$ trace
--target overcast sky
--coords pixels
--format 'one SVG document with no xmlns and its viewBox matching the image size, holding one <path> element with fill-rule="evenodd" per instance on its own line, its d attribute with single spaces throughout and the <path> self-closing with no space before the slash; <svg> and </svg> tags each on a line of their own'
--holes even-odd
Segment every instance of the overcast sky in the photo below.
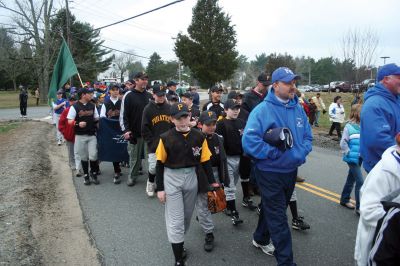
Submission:
<svg viewBox="0 0 400 266">
<path fill-rule="evenodd" d="M 380 56 L 390 56 L 387 62 L 394 62 L 400 65 L 400 27 L 399 16 L 400 0 L 384 0 L 376 1 L 354 0 L 251 0 L 242 1 L 230 0 L 220 0 L 219 4 L 223 11 L 230 15 L 237 34 L 237 50 L 251 60 L 261 53 L 288 53 L 295 56 L 310 56 L 317 59 L 330 56 L 341 57 L 340 43 L 344 33 L 351 29 L 357 28 L 363 30 L 369 28 L 376 32 L 379 38 L 379 44 L 376 55 L 375 65 L 382 65 L 383 61 Z M 171 60 L 176 59 L 173 49 L 174 37 L 180 32 L 186 33 L 187 28 L 191 21 L 192 9 L 196 5 L 197 0 L 187 0 L 135 19 L 101 30 L 101 36 L 105 41 L 105 45 L 125 51 L 133 49 L 136 54 L 148 57 L 154 52 L 159 53 L 163 60 Z M 174 1 L 172 0 L 74 0 L 70 4 L 71 11 L 79 20 L 88 22 L 96 28 L 155 8 Z M 57 5 L 62 5 L 65 0 L 54 0 Z M 143 64 L 147 64 L 147 60 L 142 60 Z"/>
</svg>

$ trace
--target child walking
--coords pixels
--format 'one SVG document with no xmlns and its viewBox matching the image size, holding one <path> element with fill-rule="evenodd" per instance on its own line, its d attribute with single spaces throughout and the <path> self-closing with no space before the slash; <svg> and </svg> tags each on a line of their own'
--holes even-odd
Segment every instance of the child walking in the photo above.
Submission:
<svg viewBox="0 0 400 266">
<path fill-rule="evenodd" d="M 192 214 L 196 203 L 198 191 L 207 191 L 209 183 L 213 184 L 215 181 L 210 163 L 211 153 L 208 147 L 204 134 L 198 130 L 189 128 L 190 118 L 190 113 L 187 106 L 182 103 L 174 103 L 171 108 L 171 119 L 175 127 L 162 134 L 156 150 L 156 156 L 157 160 L 156 169 L 157 196 L 161 203 L 165 203 L 165 217 L 168 239 L 171 244 L 175 259 L 175 265 L 185 265 L 184 260 L 186 252 L 184 252 L 184 234 L 188 231 Z M 196 176 L 196 168 L 201 165 L 203 168 L 208 180 L 202 180 L 203 175 Z"/>
<path fill-rule="evenodd" d="M 356 213 L 359 214 L 360 198 L 360 190 L 363 183 L 363 178 L 361 170 L 361 160 L 359 151 L 360 149 L 360 122 L 361 104 L 354 104 L 351 108 L 349 121 L 345 126 L 343 131 L 343 135 L 340 142 L 340 146 L 343 154 L 343 159 L 348 165 L 349 169 L 347 178 L 341 195 L 340 204 L 345 207 L 351 209 L 355 209 Z M 350 195 L 354 185 L 355 182 L 355 189 L 356 207 L 350 201 Z"/>
</svg>

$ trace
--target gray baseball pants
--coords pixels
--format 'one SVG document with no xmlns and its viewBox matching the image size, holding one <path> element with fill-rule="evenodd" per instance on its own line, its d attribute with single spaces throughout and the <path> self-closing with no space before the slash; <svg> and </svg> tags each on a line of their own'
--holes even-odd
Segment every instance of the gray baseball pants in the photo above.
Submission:
<svg viewBox="0 0 400 266">
<path fill-rule="evenodd" d="M 236 198 L 236 186 L 240 177 L 239 172 L 239 167 L 240 157 L 239 155 L 237 156 L 227 156 L 227 165 L 230 182 L 229 186 L 225 187 L 226 200 L 228 201 L 237 199 Z"/>
</svg>

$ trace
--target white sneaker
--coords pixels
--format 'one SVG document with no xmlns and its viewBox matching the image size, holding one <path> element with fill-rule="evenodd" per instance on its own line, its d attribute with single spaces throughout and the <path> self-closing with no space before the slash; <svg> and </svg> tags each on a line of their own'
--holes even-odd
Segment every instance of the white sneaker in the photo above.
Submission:
<svg viewBox="0 0 400 266">
<path fill-rule="evenodd" d="M 152 183 L 151 181 L 150 183 L 148 179 L 147 181 L 146 192 L 149 197 L 153 197 L 155 193 L 154 194 L 155 190 L 155 186 L 154 182 Z"/>
<path fill-rule="evenodd" d="M 58 140 L 57 145 L 60 146 L 62 145 L 62 141 L 60 140 Z"/>
<path fill-rule="evenodd" d="M 274 251 L 275 249 L 271 241 L 268 245 L 262 245 L 258 244 L 253 238 L 252 244 L 257 248 L 260 248 L 264 253 L 270 256 L 273 256 L 274 255 Z"/>
</svg>

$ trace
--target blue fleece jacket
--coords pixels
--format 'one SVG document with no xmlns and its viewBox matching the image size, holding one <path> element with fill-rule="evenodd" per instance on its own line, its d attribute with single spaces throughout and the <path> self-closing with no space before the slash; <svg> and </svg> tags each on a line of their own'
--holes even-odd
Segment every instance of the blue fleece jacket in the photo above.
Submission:
<svg viewBox="0 0 400 266">
<path fill-rule="evenodd" d="M 312 150 L 312 132 L 303 108 L 299 105 L 297 96 L 286 104 L 279 101 L 275 95 L 274 90 L 271 89 L 264 101 L 259 104 L 255 108 L 250 114 L 242 139 L 243 148 L 245 153 L 255 159 L 256 167 L 263 171 L 267 171 L 285 173 L 291 172 L 295 170 L 301 165 L 305 163 L 306 157 Z M 292 131 L 293 137 L 293 147 L 285 152 L 280 151 L 279 149 L 264 142 L 263 137 L 265 131 L 276 127 L 287 127 Z"/>
<path fill-rule="evenodd" d="M 400 97 L 393 94 L 380 83 L 377 83 L 374 87 L 369 89 L 365 94 L 364 99 L 364 104 L 361 113 L 360 147 L 360 154 L 363 160 L 363 167 L 368 173 L 377 164 L 385 150 L 389 147 L 395 145 L 395 140 L 394 140 L 396 133 L 400 132 Z"/>
</svg>

